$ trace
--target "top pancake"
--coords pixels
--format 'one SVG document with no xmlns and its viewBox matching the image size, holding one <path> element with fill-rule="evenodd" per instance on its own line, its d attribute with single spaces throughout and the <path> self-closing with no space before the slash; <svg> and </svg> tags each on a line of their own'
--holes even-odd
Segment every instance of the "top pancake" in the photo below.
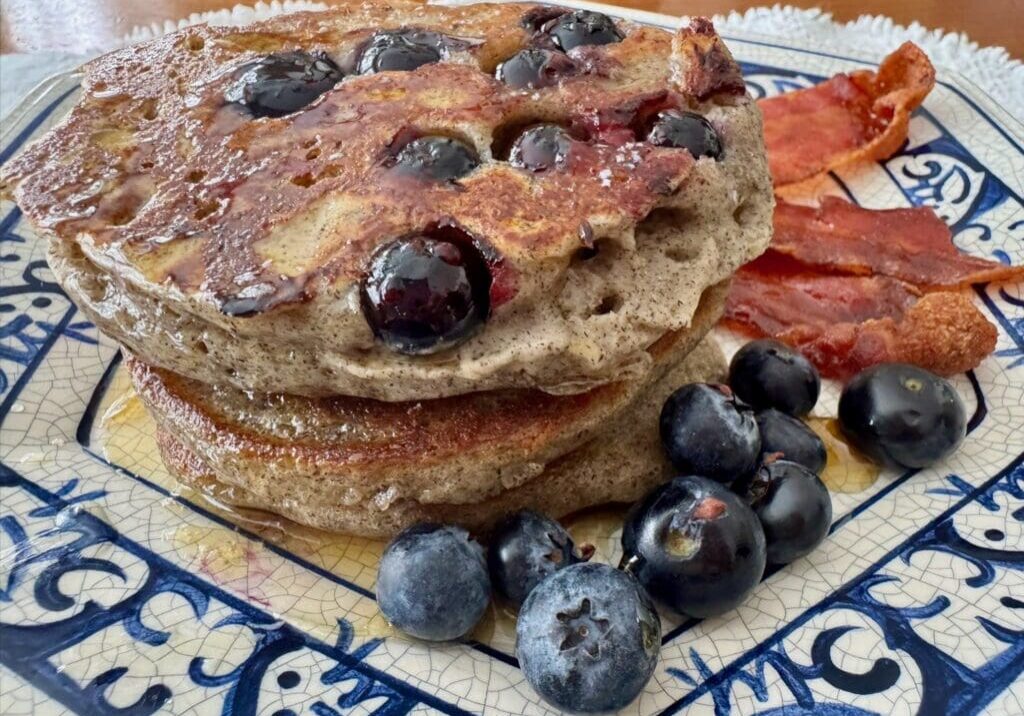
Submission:
<svg viewBox="0 0 1024 716">
<path fill-rule="evenodd" d="M 622 43 L 574 48 L 568 53 L 584 71 L 540 91 L 511 89 L 493 78 L 495 66 L 521 48 L 544 42 L 534 29 L 546 10 L 523 5 L 479 5 L 453 9 L 397 2 L 385 4 L 345 4 L 326 12 L 288 15 L 245 28 L 196 27 L 98 58 L 86 66 L 81 100 L 64 123 L 3 168 L 2 181 L 34 224 L 51 237 L 51 266 L 62 285 L 96 322 L 147 362 L 212 383 L 229 382 L 246 389 L 311 395 L 343 394 L 390 400 L 424 399 L 487 389 L 529 387 L 572 392 L 651 370 L 646 348 L 665 334 L 687 327 L 703 291 L 761 252 L 769 238 L 771 201 L 758 110 L 741 91 L 738 69 L 706 20 L 673 34 L 621 22 Z M 397 237 L 454 222 L 486 248 L 492 274 L 491 315 L 484 329 L 461 345 L 435 355 L 409 357 L 377 343 L 359 308 L 358 284 L 375 249 Z M 412 71 L 348 77 L 304 110 L 279 118 L 250 119 L 223 99 L 237 67 L 270 53 L 299 49 L 324 52 L 348 67 L 361 44 L 378 29 L 430 29 L 457 39 L 448 58 Z M 482 166 L 452 186 L 399 177 L 388 167 L 389 147 L 409 133 L 455 135 L 475 147 Z M 634 129 L 645 112 L 671 106 L 700 111 L 714 124 L 724 144 L 724 159 L 695 161 L 686 150 L 655 147 L 636 139 Z M 539 121 L 563 122 L 584 137 L 565 170 L 535 174 L 514 168 L 493 153 L 516 127 Z M 597 258 L 581 260 L 578 250 L 594 242 Z"/>
</svg>

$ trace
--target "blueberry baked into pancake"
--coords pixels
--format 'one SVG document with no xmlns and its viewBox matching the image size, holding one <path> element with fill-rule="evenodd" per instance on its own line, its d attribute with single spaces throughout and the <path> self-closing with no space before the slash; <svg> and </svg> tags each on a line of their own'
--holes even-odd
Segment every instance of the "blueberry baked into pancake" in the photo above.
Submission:
<svg viewBox="0 0 1024 716">
<path fill-rule="evenodd" d="M 0 187 L 49 241 L 49 263 L 62 287 L 99 327 L 123 346 L 139 393 L 157 420 L 164 457 L 174 473 L 240 503 L 274 510 L 300 522 L 368 535 L 389 535 L 419 519 L 441 519 L 484 530 L 511 508 L 538 507 L 556 516 L 600 502 L 634 500 L 667 476 L 657 443 L 627 440 L 639 423 L 653 436 L 657 407 L 673 386 L 721 376 L 721 355 L 704 337 L 721 312 L 729 278 L 769 242 L 773 202 L 758 108 L 745 93 L 738 67 L 708 21 L 698 18 L 674 34 L 584 11 L 514 4 L 443 8 L 410 2 L 348 3 L 321 12 L 287 15 L 243 28 L 197 26 L 98 58 L 85 66 L 81 99 L 64 122 L 1 169 Z"/>
</svg>

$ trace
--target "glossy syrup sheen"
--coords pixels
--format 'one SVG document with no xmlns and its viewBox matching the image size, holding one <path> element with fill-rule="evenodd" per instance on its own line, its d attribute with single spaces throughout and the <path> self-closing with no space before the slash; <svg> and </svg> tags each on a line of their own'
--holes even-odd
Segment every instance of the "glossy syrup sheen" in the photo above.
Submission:
<svg viewBox="0 0 1024 716">
<path fill-rule="evenodd" d="M 493 64 L 532 41 L 519 22 L 527 7 L 495 6 L 483 11 L 461 8 L 417 7 L 416 22 L 423 30 L 457 30 L 473 40 L 448 49 L 449 61 L 423 66 L 415 72 L 388 72 L 347 78 L 303 110 L 278 118 L 254 118 L 225 98 L 233 96 L 238 73 L 260 53 L 292 45 L 330 54 L 343 65 L 371 32 L 408 23 L 407 11 L 369 2 L 356 12 L 321 13 L 316 28 L 302 18 L 269 20 L 246 31 L 202 26 L 99 58 L 86 66 L 82 97 L 65 122 L 5 168 L 5 183 L 16 184 L 19 203 L 28 216 L 70 243 L 87 232 L 100 251 L 136 267 L 156 286 L 168 279 L 185 293 L 214 296 L 228 315 L 254 315 L 281 305 L 308 302 L 326 285 L 356 281 L 377 245 L 450 216 L 495 250 L 507 278 L 549 259 L 567 260 L 578 247 L 578 228 L 593 220 L 638 221 L 685 180 L 694 163 L 689 153 L 632 143 L 630 161 L 611 143 L 580 145 L 569 170 L 530 178 L 487 155 L 492 136 L 505 126 L 550 114 L 581 126 L 598 117 L 589 134 L 636 140 L 628 124 L 649 100 L 663 101 L 675 91 L 665 71 L 640 71 L 621 80 L 605 66 L 665 67 L 672 50 L 672 35 L 651 29 L 635 33 L 594 59 L 573 82 L 540 98 L 493 81 Z M 410 130 L 441 135 L 473 136 L 484 165 L 456 189 L 444 183 L 408 181 L 391 171 L 385 158 L 395 138 Z M 512 296 L 514 281 L 502 279 L 493 286 L 495 305 Z M 673 95 L 672 104 L 685 104 L 686 97 Z"/>
<path fill-rule="evenodd" d="M 826 448 L 828 462 L 821 475 L 821 479 L 831 492 L 844 493 L 858 493 L 868 489 L 878 480 L 881 469 L 858 452 L 841 437 L 838 422 L 834 419 L 811 418 L 808 422 L 809 427 L 823 440 Z"/>
<path fill-rule="evenodd" d="M 259 584 L 270 576 L 266 551 L 258 543 L 225 526 L 198 517 L 182 505 L 192 503 L 305 560 L 363 588 L 373 591 L 378 559 L 386 543 L 382 541 L 332 533 L 302 526 L 274 514 L 230 506 L 215 498 L 177 483 L 162 463 L 155 437 L 156 425 L 133 389 L 127 370 L 119 365 L 101 402 L 90 442 L 107 460 L 168 490 L 174 496 L 163 501 L 163 506 L 176 514 L 180 521 L 161 535 L 182 561 L 217 584 L 256 602 L 264 601 Z M 604 508 L 585 512 L 566 520 L 566 525 L 577 544 L 590 543 L 597 547 L 596 560 L 617 564 L 620 549 L 618 543 L 624 508 Z M 505 605 L 493 604 L 471 636 L 475 640 L 512 654 L 515 640 L 515 614 Z M 375 607 L 369 615 L 346 614 L 358 636 L 368 638 L 397 635 Z M 309 612 L 303 612 L 304 627 L 328 635 L 336 626 L 330 614 L 325 614 L 322 623 L 308 623 Z"/>
<path fill-rule="evenodd" d="M 385 545 L 383 541 L 327 532 L 299 525 L 279 516 L 255 510 L 232 507 L 214 497 L 178 484 L 164 467 L 155 438 L 156 426 L 132 387 L 130 378 L 123 366 L 118 366 L 100 406 L 90 442 L 109 462 L 159 485 L 173 496 L 164 500 L 162 506 L 176 514 L 175 524 L 161 535 L 183 563 L 221 586 L 266 606 L 260 584 L 271 577 L 271 559 L 264 547 L 227 526 L 200 518 L 184 506 L 192 503 L 278 547 L 367 590 L 373 590 L 379 557 Z M 808 424 L 824 439 L 830 462 L 821 477 L 832 492 L 855 493 L 867 489 L 878 479 L 879 469 L 851 449 L 840 437 L 834 420 L 812 419 Z M 622 553 L 619 540 L 626 507 L 612 506 L 583 511 L 563 521 L 577 545 L 592 544 L 596 550 L 593 560 L 616 565 Z M 493 604 L 471 638 L 512 654 L 515 641 L 515 615 L 506 605 Z M 370 638 L 397 635 L 375 607 L 362 614 L 346 614 L 358 637 Z M 325 612 L 321 623 L 310 623 L 310 612 L 303 612 L 303 625 L 315 633 L 330 634 L 336 627 L 333 615 Z"/>
<path fill-rule="evenodd" d="M 269 555 L 258 543 L 225 526 L 198 517 L 183 505 L 194 504 L 313 564 L 368 590 L 373 590 L 377 564 L 384 542 L 324 532 L 299 525 L 276 515 L 230 506 L 176 482 L 163 465 L 155 438 L 156 426 L 132 387 L 130 377 L 122 365 L 117 368 L 98 411 L 101 417 L 93 429 L 91 444 L 110 462 L 155 483 L 174 496 L 163 501 L 163 506 L 178 516 L 177 523 L 162 534 L 163 538 L 190 568 L 222 586 L 258 603 L 263 599 L 259 584 L 269 576 Z M 367 615 L 346 614 L 358 637 L 392 636 L 393 630 L 374 608 Z M 333 616 L 327 612 L 321 624 L 303 624 L 317 633 L 328 634 L 337 628 Z M 304 612 L 305 619 L 313 612 Z"/>
</svg>

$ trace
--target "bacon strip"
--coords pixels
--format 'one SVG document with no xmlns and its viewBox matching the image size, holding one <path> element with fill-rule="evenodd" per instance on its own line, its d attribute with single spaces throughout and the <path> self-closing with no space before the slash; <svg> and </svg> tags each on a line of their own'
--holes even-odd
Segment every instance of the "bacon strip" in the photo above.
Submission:
<svg viewBox="0 0 1024 716">
<path fill-rule="evenodd" d="M 906 141 L 910 113 L 921 104 L 934 85 L 935 71 L 926 54 L 913 43 L 907 42 L 884 59 L 877 72 L 863 71 L 837 75 L 811 88 L 800 90 L 758 101 L 764 117 L 764 129 L 770 169 L 776 188 L 808 179 L 840 166 L 860 160 L 876 160 L 891 156 Z"/>
<path fill-rule="evenodd" d="M 923 290 L 952 289 L 978 283 L 1024 279 L 1024 267 L 1006 265 L 962 253 L 954 245 L 949 227 L 929 208 L 870 210 L 836 197 L 825 197 L 817 208 L 778 201 L 774 213 L 774 233 L 771 248 L 808 266 L 846 274 L 887 276 L 908 282 Z"/>
<path fill-rule="evenodd" d="M 998 332 L 966 295 L 955 291 L 940 291 L 923 295 L 912 286 L 887 276 L 820 275 L 804 273 L 798 263 L 771 251 L 741 269 L 734 278 L 723 321 L 730 327 L 749 334 L 776 338 L 800 350 L 826 376 L 845 380 L 868 367 L 885 362 L 910 362 L 944 376 L 972 369 L 994 350 Z"/>
</svg>

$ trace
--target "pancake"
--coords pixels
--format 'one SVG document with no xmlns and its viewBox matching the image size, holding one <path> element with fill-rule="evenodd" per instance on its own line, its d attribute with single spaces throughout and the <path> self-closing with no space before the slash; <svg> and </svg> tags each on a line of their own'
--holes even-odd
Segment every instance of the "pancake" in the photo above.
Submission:
<svg viewBox="0 0 1024 716">
<path fill-rule="evenodd" d="M 705 19 L 674 33 L 618 21 L 622 42 L 577 47 L 568 52 L 576 70 L 551 86 L 529 91 L 510 87 L 494 77 L 496 65 L 521 49 L 551 42 L 537 27 L 564 11 L 514 4 L 445 8 L 410 2 L 366 3 L 354 0 L 325 11 L 282 16 L 241 29 L 197 26 L 100 57 L 85 66 L 80 100 L 64 122 L 1 169 L 0 184 L 49 243 L 49 261 L 58 282 L 93 322 L 145 362 L 205 382 L 261 392 L 310 396 L 347 395 L 391 401 L 422 400 L 488 390 L 535 388 L 554 393 L 581 392 L 599 384 L 637 378 L 655 369 L 647 348 L 664 336 L 688 329 L 702 294 L 766 248 L 770 233 L 772 197 L 757 106 L 743 93 L 738 67 Z M 399 237 L 440 228 L 456 230 L 485 255 L 490 275 L 487 323 L 467 340 L 433 355 L 406 356 L 377 340 L 360 307 L 359 286 L 377 249 Z M 284 116 L 252 118 L 230 99 L 240 72 L 261 57 L 298 50 L 325 53 L 347 76 L 302 110 Z M 414 134 L 459 138 L 476 152 L 480 166 L 456 182 L 430 182 L 394 171 L 392 150 Z M 354 73 L 374 33 L 401 27 L 444 34 L 442 59 L 409 72 Z M 670 107 L 701 113 L 715 127 L 725 152 L 718 160 L 642 141 L 649 114 Z M 532 174 L 505 161 L 508 142 L 525 125 L 541 121 L 561 123 L 577 136 L 565 168 Z"/>
<path fill-rule="evenodd" d="M 645 394 L 651 386 L 692 351 L 719 318 L 729 286 L 722 284 L 707 290 L 690 328 L 648 348 L 655 367 L 645 378 L 608 384 L 580 394 L 554 396 L 537 390 L 513 389 L 407 403 L 397 403 L 338 396 L 316 399 L 284 395 L 248 395 L 234 388 L 214 387 L 149 366 L 129 355 L 125 362 L 140 397 L 165 434 L 173 437 L 225 481 L 240 486 L 261 483 L 286 485 L 292 498 L 310 504 L 337 502 L 346 505 L 387 505 L 400 499 L 424 503 L 475 503 L 521 485 L 543 472 L 546 465 L 592 439 Z"/>
<path fill-rule="evenodd" d="M 477 503 L 465 504 L 420 503 L 414 500 L 396 500 L 385 506 L 375 504 L 347 505 L 336 499 L 313 500 L 290 481 L 251 479 L 229 483 L 226 477 L 215 475 L 204 461 L 164 430 L 159 430 L 158 439 L 165 463 L 178 479 L 222 503 L 270 511 L 311 527 L 385 539 L 412 524 L 424 521 L 460 524 L 477 533 L 485 533 L 508 512 L 529 507 L 557 518 L 599 504 L 633 502 L 670 477 L 671 469 L 662 453 L 657 425 L 662 403 L 675 388 L 690 382 L 723 381 L 726 370 L 725 358 L 710 335 L 660 380 L 650 387 L 636 403 L 608 424 L 606 430 L 582 446 L 548 465 L 542 473 L 523 484 Z"/>
</svg>

